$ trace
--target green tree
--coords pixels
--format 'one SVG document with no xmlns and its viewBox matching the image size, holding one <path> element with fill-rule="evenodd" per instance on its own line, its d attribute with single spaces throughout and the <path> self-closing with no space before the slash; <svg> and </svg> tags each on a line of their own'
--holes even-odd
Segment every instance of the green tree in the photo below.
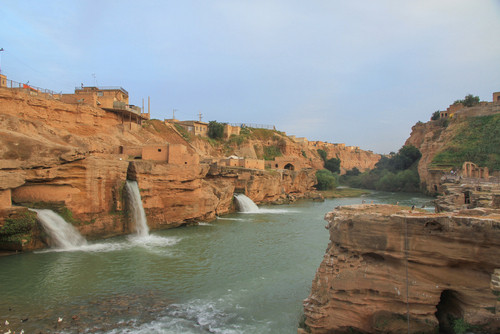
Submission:
<svg viewBox="0 0 500 334">
<path fill-rule="evenodd" d="M 325 163 L 327 159 L 327 152 L 321 149 L 317 149 L 317 151 L 320 156 Z"/>
<path fill-rule="evenodd" d="M 354 167 L 353 169 L 346 171 L 346 176 L 356 176 L 360 174 L 361 174 L 361 173 L 357 167 Z"/>
<path fill-rule="evenodd" d="M 321 169 L 323 170 L 318 170 L 316 173 L 317 182 L 318 182 L 315 187 L 319 190 L 327 190 L 336 188 L 338 185 L 338 174 L 334 174 L 330 171 L 325 169 Z"/>
<path fill-rule="evenodd" d="M 340 173 L 340 168 L 341 160 L 338 158 L 331 158 L 326 161 L 324 165 L 325 168 L 333 173 Z"/>
<path fill-rule="evenodd" d="M 440 118 L 440 111 L 438 110 L 439 111 L 435 111 L 432 115 L 431 119 L 432 121 L 437 120 Z"/>
<path fill-rule="evenodd" d="M 471 94 L 467 94 L 463 100 L 457 100 L 453 103 L 456 104 L 462 103 L 465 107 L 471 107 L 475 105 L 479 104 L 480 100 L 479 96 L 474 96 Z"/>
<path fill-rule="evenodd" d="M 471 107 L 475 105 L 479 104 L 480 100 L 479 96 L 473 96 L 472 94 L 468 94 L 463 101 L 463 105 L 466 107 Z"/>
<path fill-rule="evenodd" d="M 208 134 L 209 138 L 214 139 L 222 139 L 224 134 L 224 127 L 226 123 L 220 123 L 216 121 L 210 121 L 208 127 Z"/>
</svg>

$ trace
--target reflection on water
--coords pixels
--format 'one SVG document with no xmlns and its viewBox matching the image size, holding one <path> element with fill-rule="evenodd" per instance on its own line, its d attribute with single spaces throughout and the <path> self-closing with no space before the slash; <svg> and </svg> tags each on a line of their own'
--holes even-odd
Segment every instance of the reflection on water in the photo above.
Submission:
<svg viewBox="0 0 500 334">
<path fill-rule="evenodd" d="M 94 242 L 66 251 L 52 249 L 0 258 L 1 267 L 0 276 L 2 296 L 0 300 L 0 324 L 9 319 L 11 332 L 42 330 L 49 333 L 73 333 L 82 332 L 117 333 L 295 333 L 302 310 L 302 300 L 308 296 L 315 272 L 321 262 L 328 243 L 328 232 L 325 228 L 324 215 L 339 205 L 361 204 L 361 200 L 404 205 L 430 206 L 431 198 L 410 194 L 376 192 L 361 198 L 330 199 L 323 202 L 299 201 L 291 205 L 275 206 L 260 206 L 258 213 L 235 213 L 221 217 L 209 223 L 155 232 L 147 237 L 128 236 Z M 62 324 L 57 322 L 58 317 L 64 318 Z M 29 318 L 25 324 L 19 320 Z"/>
</svg>

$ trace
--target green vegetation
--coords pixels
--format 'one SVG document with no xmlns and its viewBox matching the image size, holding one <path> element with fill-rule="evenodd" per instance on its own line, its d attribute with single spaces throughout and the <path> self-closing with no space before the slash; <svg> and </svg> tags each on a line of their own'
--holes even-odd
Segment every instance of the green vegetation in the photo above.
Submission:
<svg viewBox="0 0 500 334">
<path fill-rule="evenodd" d="M 283 156 L 281 151 L 279 147 L 275 145 L 270 145 L 272 146 L 267 146 L 263 148 L 264 152 L 264 157 L 263 155 L 264 160 L 274 160 L 275 157 L 279 157 Z"/>
<path fill-rule="evenodd" d="M 466 107 L 471 107 L 475 105 L 479 104 L 480 100 L 479 96 L 474 96 L 471 94 L 467 94 L 463 100 L 457 100 L 453 103 L 455 104 L 459 104 L 461 103 Z"/>
<path fill-rule="evenodd" d="M 306 158 L 307 158 L 307 155 L 305 151 L 303 149 L 302 152 L 302 156 Z"/>
<path fill-rule="evenodd" d="M 317 151 L 320 156 L 325 163 L 327 159 L 327 155 L 326 151 L 325 151 L 321 149 L 317 149 Z"/>
<path fill-rule="evenodd" d="M 468 324 L 462 319 L 454 319 L 453 322 L 453 329 L 455 333 L 456 334 L 464 334 L 470 330 L 474 329 L 478 326 L 473 326 L 469 324 Z"/>
<path fill-rule="evenodd" d="M 324 165 L 325 168 L 333 173 L 340 173 L 340 168 L 341 160 L 338 158 L 331 158 L 326 161 Z"/>
<path fill-rule="evenodd" d="M 463 162 L 468 161 L 472 162 L 482 167 L 487 167 L 491 170 L 500 170 L 500 152 L 498 148 L 500 147 L 500 114 L 493 115 L 480 117 L 470 117 L 456 121 L 461 123 L 454 123 L 455 129 L 452 133 L 447 145 L 432 159 L 431 166 L 446 165 L 451 166 L 454 168 L 462 166 Z"/>
<path fill-rule="evenodd" d="M 26 234 L 30 234 L 32 230 L 36 225 L 36 221 L 37 213 L 30 211 L 23 213 L 18 219 L 10 218 L 6 218 L 4 226 L 0 227 L 0 243 L 12 243 L 19 242 L 23 239 L 29 240 L 29 236 L 26 236 Z"/>
<path fill-rule="evenodd" d="M 439 111 L 435 111 L 432 115 L 431 119 L 432 121 L 439 120 L 440 118 L 440 111 L 438 110 Z"/>
<path fill-rule="evenodd" d="M 338 182 L 339 176 L 326 169 L 321 169 L 323 170 L 318 170 L 316 173 L 317 182 L 318 182 L 315 187 L 319 190 L 330 190 L 335 188 L 338 186 Z"/>
<path fill-rule="evenodd" d="M 180 125 L 178 124 L 174 124 L 174 125 L 176 129 L 182 136 L 186 141 L 190 142 L 191 140 L 191 134 L 189 134 L 187 130 Z"/>
<path fill-rule="evenodd" d="M 417 148 L 411 145 L 401 147 L 398 153 L 390 156 L 382 156 L 380 160 L 375 166 L 376 168 L 368 172 L 361 173 L 356 169 L 346 172 L 346 174 L 341 176 L 340 180 L 342 184 L 347 184 L 351 187 L 356 188 L 371 189 L 389 191 L 418 192 L 420 185 L 420 180 L 417 169 L 418 164 L 421 154 Z"/>
<path fill-rule="evenodd" d="M 208 134 L 209 138 L 213 139 L 220 140 L 223 138 L 224 132 L 224 127 L 226 123 L 220 123 L 216 121 L 210 121 L 208 127 Z"/>
</svg>

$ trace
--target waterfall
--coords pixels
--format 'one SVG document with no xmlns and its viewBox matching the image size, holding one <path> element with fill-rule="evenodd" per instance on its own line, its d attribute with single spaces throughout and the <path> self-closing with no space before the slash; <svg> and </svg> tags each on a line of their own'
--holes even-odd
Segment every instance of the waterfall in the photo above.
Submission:
<svg viewBox="0 0 500 334">
<path fill-rule="evenodd" d="M 257 206 L 251 199 L 246 196 L 242 194 L 236 194 L 234 195 L 237 201 L 240 212 L 247 213 L 256 213 L 260 212 L 260 210 Z"/>
<path fill-rule="evenodd" d="M 77 229 L 67 222 L 60 216 L 51 210 L 42 209 L 29 209 L 37 213 L 38 216 L 38 220 L 57 248 L 65 249 L 69 249 L 87 245 L 87 242 Z"/>
<path fill-rule="evenodd" d="M 147 237 L 149 234 L 149 230 L 145 213 L 144 209 L 142 204 L 141 197 L 138 185 L 136 181 L 131 181 L 127 180 L 126 185 L 129 197 L 129 202 L 131 209 L 133 218 L 135 225 L 137 236 L 142 237 Z"/>
</svg>

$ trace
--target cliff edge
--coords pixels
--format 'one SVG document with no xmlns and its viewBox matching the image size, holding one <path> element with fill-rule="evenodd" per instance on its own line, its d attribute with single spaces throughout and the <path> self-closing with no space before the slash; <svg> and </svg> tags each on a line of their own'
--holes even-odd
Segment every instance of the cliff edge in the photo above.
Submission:
<svg viewBox="0 0 500 334">
<path fill-rule="evenodd" d="M 408 333 L 429 333 L 444 332 L 453 334 L 458 325 L 465 329 L 495 333 L 500 329 L 500 302 L 496 300 L 500 294 L 498 285 L 500 246 L 500 210 L 486 210 L 483 216 L 469 215 L 467 210 L 454 214 L 434 214 L 412 211 L 398 206 L 386 205 L 355 205 L 339 207 L 325 216 L 331 238 L 323 260 L 314 278 L 310 296 L 304 301 L 305 325 L 298 333 Z"/>
</svg>

